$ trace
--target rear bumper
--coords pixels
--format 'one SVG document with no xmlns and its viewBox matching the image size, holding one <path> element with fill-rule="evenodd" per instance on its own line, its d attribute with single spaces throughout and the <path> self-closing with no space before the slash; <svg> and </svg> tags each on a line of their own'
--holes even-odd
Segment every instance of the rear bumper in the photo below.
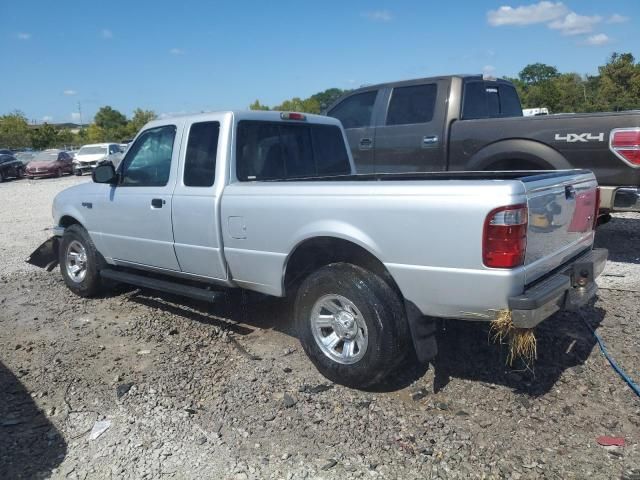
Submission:
<svg viewBox="0 0 640 480">
<path fill-rule="evenodd" d="M 601 209 L 617 212 L 640 212 L 640 187 L 600 187 L 601 191 Z"/>
<path fill-rule="evenodd" d="M 509 298 L 508 304 L 511 311 L 514 325 L 520 328 L 532 328 L 559 310 L 574 310 L 584 305 L 595 296 L 597 289 L 595 280 L 604 269 L 608 255 L 607 249 L 594 249 L 589 252 L 577 258 L 564 267 L 561 271 L 528 289 L 523 294 Z"/>
</svg>

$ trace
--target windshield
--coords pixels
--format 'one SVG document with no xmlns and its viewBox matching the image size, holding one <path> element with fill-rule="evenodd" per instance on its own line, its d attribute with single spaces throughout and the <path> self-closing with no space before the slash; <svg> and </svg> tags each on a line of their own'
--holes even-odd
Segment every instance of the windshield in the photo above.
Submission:
<svg viewBox="0 0 640 480">
<path fill-rule="evenodd" d="M 107 153 L 107 148 L 103 146 L 85 146 L 87 147 L 83 147 L 77 152 L 76 156 L 83 155 L 90 155 L 103 154 L 103 155 Z"/>
<path fill-rule="evenodd" d="M 44 151 L 46 152 L 41 152 L 36 155 L 33 159 L 35 161 L 53 161 L 57 160 L 59 151 Z"/>
</svg>

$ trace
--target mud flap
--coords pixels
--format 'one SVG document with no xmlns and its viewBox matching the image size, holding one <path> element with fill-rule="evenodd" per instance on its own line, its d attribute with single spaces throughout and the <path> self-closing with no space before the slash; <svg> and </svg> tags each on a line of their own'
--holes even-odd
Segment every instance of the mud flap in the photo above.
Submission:
<svg viewBox="0 0 640 480">
<path fill-rule="evenodd" d="M 438 352 L 436 335 L 437 329 L 437 324 L 436 319 L 423 315 L 413 303 L 405 300 L 405 306 L 412 339 L 415 350 L 416 356 L 419 362 L 424 365 L 435 358 Z"/>
<path fill-rule="evenodd" d="M 59 243 L 59 237 L 55 236 L 50 238 L 38 247 L 28 258 L 25 262 L 37 267 L 46 269 L 49 272 L 53 270 L 58 264 L 59 254 L 58 255 Z"/>
</svg>

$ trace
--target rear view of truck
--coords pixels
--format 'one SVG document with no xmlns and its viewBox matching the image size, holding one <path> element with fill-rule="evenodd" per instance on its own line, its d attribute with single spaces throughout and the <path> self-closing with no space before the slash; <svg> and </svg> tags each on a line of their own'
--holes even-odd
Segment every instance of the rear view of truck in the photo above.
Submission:
<svg viewBox="0 0 640 480">
<path fill-rule="evenodd" d="M 524 269 L 525 292 L 509 299 L 509 308 L 512 312 L 514 325 L 518 327 L 531 328 L 561 308 L 576 309 L 594 296 L 596 288 L 595 279 L 603 270 L 607 255 L 606 250 L 592 250 L 599 205 L 599 190 L 592 173 L 576 171 L 571 180 L 559 173 L 544 174 L 522 179 L 527 191 L 526 219 L 528 224 L 526 236 L 520 241 L 526 244 L 523 261 Z M 492 218 L 485 229 L 485 242 L 501 241 L 500 233 L 494 235 L 492 228 L 503 233 L 507 229 L 492 225 Z M 485 265 L 508 263 L 514 255 L 499 258 L 485 258 Z M 548 180 L 558 179 L 549 187 Z M 526 217 L 521 213 L 520 219 Z"/>
</svg>

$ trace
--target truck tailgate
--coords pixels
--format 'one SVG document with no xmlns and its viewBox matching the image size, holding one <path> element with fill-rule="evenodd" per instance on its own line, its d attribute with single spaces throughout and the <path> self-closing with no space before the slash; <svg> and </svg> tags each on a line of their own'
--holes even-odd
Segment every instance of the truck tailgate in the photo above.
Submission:
<svg viewBox="0 0 640 480">
<path fill-rule="evenodd" d="M 545 274 L 559 267 L 583 251 L 591 247 L 594 237 L 594 219 L 596 215 L 598 199 L 597 183 L 592 172 L 580 171 L 564 171 L 564 175 L 549 176 L 541 175 L 522 179 L 527 192 L 528 219 L 527 243 L 525 261 L 525 283 L 530 284 Z"/>
</svg>

